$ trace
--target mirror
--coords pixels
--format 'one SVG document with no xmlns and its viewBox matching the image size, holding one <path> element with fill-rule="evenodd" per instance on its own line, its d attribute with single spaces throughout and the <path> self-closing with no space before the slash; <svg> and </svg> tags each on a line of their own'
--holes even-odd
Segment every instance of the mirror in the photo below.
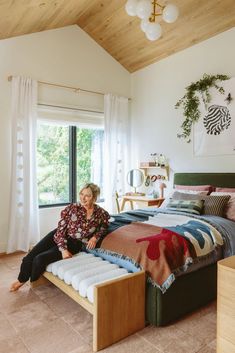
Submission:
<svg viewBox="0 0 235 353">
<path fill-rule="evenodd" d="M 127 181 L 130 186 L 134 187 L 135 192 L 136 194 L 136 188 L 142 185 L 144 181 L 144 176 L 143 172 L 139 169 L 133 169 L 129 171 L 127 175 Z"/>
</svg>

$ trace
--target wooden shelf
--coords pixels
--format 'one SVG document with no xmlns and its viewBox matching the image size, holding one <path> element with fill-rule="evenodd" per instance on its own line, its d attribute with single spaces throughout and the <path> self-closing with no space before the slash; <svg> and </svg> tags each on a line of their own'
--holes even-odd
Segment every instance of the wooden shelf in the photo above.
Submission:
<svg viewBox="0 0 235 353">
<path fill-rule="evenodd" d="M 149 166 L 147 167 L 140 167 L 139 169 L 143 170 L 145 176 L 150 175 L 161 175 L 165 177 L 165 180 L 169 180 L 169 166 L 159 167 L 161 166 Z"/>
<path fill-rule="evenodd" d="M 218 282 L 217 305 L 217 353 L 228 353 L 235 352 L 235 256 L 231 256 L 222 260 L 218 262 Z"/>
</svg>

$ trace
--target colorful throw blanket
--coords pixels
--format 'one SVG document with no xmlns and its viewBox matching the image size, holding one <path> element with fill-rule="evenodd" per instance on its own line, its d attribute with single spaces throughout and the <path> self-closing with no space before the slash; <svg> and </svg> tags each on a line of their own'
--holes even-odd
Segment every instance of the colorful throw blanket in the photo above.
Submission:
<svg viewBox="0 0 235 353">
<path fill-rule="evenodd" d="M 212 226 L 203 221 L 185 216 L 159 214 L 155 217 L 150 217 L 150 220 L 146 222 L 134 222 L 128 225 L 123 226 L 115 230 L 111 233 L 103 240 L 100 251 L 105 251 L 129 258 L 142 267 L 146 272 L 152 283 L 158 287 L 164 292 L 171 284 L 175 278 L 174 274 L 179 269 L 187 270 L 188 266 L 192 263 L 194 258 L 206 255 L 213 251 L 218 246 L 223 245 L 223 240 L 219 232 Z M 168 222 L 169 226 L 165 226 Z"/>
</svg>

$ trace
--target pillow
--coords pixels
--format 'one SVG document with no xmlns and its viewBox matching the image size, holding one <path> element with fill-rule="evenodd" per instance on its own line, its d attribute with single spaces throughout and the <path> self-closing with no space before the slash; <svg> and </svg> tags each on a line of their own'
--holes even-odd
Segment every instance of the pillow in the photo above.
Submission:
<svg viewBox="0 0 235 353">
<path fill-rule="evenodd" d="M 180 200 L 170 199 L 170 200 L 167 206 L 165 207 L 171 210 L 178 211 L 186 213 L 190 213 L 198 215 L 200 215 L 202 212 L 204 201 L 202 200 Z"/>
<path fill-rule="evenodd" d="M 174 191 L 170 193 L 170 194 L 164 201 L 161 205 L 160 208 L 166 208 L 167 206 L 167 205 L 171 199 L 180 200 L 200 200 L 204 199 L 207 194 L 207 191 L 192 191 L 192 194 L 191 191 L 183 190 L 179 190 L 181 191 Z"/>
<path fill-rule="evenodd" d="M 230 198 L 230 195 L 210 195 L 205 197 L 204 210 L 203 214 L 204 213 L 206 215 L 214 215 L 222 217 L 225 215 L 225 208 Z"/>
<path fill-rule="evenodd" d="M 225 207 L 224 213 L 226 218 L 231 220 L 235 222 L 235 189 L 229 188 L 231 189 L 225 188 L 227 189 L 223 188 L 223 191 L 224 190 L 234 190 L 233 192 L 214 192 L 210 195 L 230 195 L 230 198 L 226 206 Z M 218 189 L 222 189 L 222 188 L 215 188 Z"/>
<path fill-rule="evenodd" d="M 222 192 L 225 193 L 223 192 L 230 193 L 235 193 L 235 188 L 228 188 L 216 187 L 215 192 Z"/>
<path fill-rule="evenodd" d="M 211 185 L 187 185 L 189 186 L 185 185 L 175 185 L 175 189 L 179 190 L 183 190 L 200 191 L 207 191 L 208 193 L 208 194 L 213 191 L 214 191 L 214 187 Z"/>
<path fill-rule="evenodd" d="M 175 191 L 171 196 L 171 198 L 176 199 L 188 200 L 190 199 L 194 200 L 203 199 L 203 197 L 207 196 L 208 192 L 206 191 L 195 191 L 185 190 L 181 190 L 179 191 Z"/>
</svg>

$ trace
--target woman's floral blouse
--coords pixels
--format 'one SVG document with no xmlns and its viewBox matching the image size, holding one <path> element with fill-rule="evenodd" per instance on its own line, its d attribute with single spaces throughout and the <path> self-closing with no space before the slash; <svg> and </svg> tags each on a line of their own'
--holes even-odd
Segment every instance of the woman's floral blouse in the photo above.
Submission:
<svg viewBox="0 0 235 353">
<path fill-rule="evenodd" d="M 85 243 L 92 237 L 95 236 L 97 240 L 106 233 L 108 226 L 109 222 L 108 221 L 110 217 L 107 211 L 95 204 L 93 213 L 91 218 L 87 219 L 87 213 L 85 208 L 79 204 L 69 204 L 61 213 L 61 219 L 58 224 L 57 230 L 54 237 L 55 242 L 61 251 L 67 249 L 67 237 L 71 237 L 75 239 L 79 239 Z"/>
</svg>

